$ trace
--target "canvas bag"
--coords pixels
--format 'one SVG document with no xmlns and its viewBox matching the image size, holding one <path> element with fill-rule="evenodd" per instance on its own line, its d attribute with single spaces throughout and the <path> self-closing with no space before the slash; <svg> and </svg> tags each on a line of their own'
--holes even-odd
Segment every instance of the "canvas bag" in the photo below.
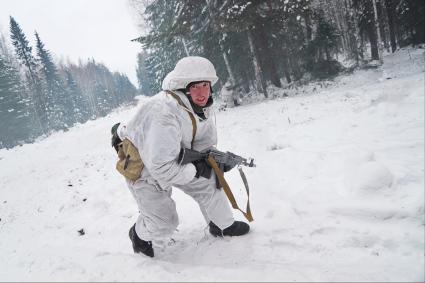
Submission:
<svg viewBox="0 0 425 283">
<path fill-rule="evenodd" d="M 125 139 L 118 145 L 118 160 L 116 164 L 116 168 L 120 174 L 121 174 L 126 178 L 132 181 L 135 181 L 140 178 L 142 171 L 144 167 L 144 164 L 137 149 L 129 139 Z"/>
</svg>

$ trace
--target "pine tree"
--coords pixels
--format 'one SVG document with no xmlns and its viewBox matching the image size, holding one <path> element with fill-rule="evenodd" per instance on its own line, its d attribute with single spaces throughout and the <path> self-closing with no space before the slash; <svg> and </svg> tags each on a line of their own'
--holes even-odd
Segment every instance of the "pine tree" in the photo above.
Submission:
<svg viewBox="0 0 425 283">
<path fill-rule="evenodd" d="M 33 108 L 32 115 L 34 123 L 33 127 L 45 133 L 47 132 L 47 117 L 45 112 L 46 106 L 44 99 L 42 96 L 41 82 L 38 75 L 36 59 L 32 56 L 32 49 L 25 35 L 20 27 L 13 17 L 10 17 L 10 34 L 12 43 L 15 49 L 15 52 L 19 61 L 23 65 L 26 70 L 27 83 L 27 87 L 29 90 L 29 94 L 30 104 Z"/>
<path fill-rule="evenodd" d="M 28 40 L 27 40 L 25 35 L 19 25 L 14 18 L 10 16 L 10 27 L 11 37 L 12 43 L 15 48 L 16 54 L 22 65 L 23 65 L 27 68 L 29 77 L 32 83 L 35 85 L 37 84 L 37 75 L 36 71 L 37 67 L 36 61 L 32 54 L 32 48 L 29 44 Z"/>
<path fill-rule="evenodd" d="M 7 61 L 1 53 L 0 55 L 0 131 L 2 134 L 0 137 L 0 148 L 6 147 L 7 148 L 29 141 L 32 137 L 31 122 L 28 109 L 28 101 L 23 98 L 23 94 L 25 90 L 24 86 L 21 80 L 17 69 L 16 69 L 9 63 Z"/>
<path fill-rule="evenodd" d="M 65 91 L 64 84 L 59 76 L 57 68 L 53 61 L 52 57 L 49 51 L 46 49 L 37 32 L 35 32 L 37 53 L 40 69 L 44 79 L 44 90 L 43 92 L 46 103 L 46 110 L 50 129 L 65 129 L 73 125 L 75 121 L 72 108 L 73 106 L 72 101 Z"/>
</svg>

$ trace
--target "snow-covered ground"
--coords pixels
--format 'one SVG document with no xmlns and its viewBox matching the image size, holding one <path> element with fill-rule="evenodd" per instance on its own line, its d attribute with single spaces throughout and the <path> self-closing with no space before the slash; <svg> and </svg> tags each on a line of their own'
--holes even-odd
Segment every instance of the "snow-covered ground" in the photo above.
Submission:
<svg viewBox="0 0 425 283">
<path fill-rule="evenodd" d="M 176 189 L 173 193 L 181 223 L 171 242 L 156 247 L 154 259 L 133 254 L 127 231 L 137 218 L 137 207 L 123 180 L 114 169 L 116 156 L 110 145 L 110 128 L 115 122 L 128 120 L 136 109 L 123 109 L 102 119 L 78 126 L 65 133 L 57 133 L 39 142 L 8 150 L 0 150 L 0 281 L 424 281 L 424 49 L 406 49 L 386 57 L 384 66 L 378 69 L 358 71 L 352 75 L 338 77 L 331 86 L 293 96 L 250 104 L 217 113 L 219 148 L 255 158 L 258 167 L 245 169 L 251 189 L 251 206 L 255 221 L 251 223 L 252 231 L 245 237 L 220 239 L 210 236 L 196 203 Z M 232 173 L 228 176 L 235 192 L 242 200 L 241 187 L 236 175 Z M 242 215 L 235 211 L 236 218 L 243 219 Z"/>
</svg>

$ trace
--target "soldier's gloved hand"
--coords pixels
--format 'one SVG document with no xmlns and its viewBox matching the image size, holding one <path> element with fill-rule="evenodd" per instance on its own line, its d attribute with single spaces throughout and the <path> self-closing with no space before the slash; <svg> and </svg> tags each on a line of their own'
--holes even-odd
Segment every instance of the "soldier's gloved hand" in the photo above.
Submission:
<svg viewBox="0 0 425 283">
<path fill-rule="evenodd" d="M 118 147 L 119 145 L 122 141 L 118 135 L 117 130 L 120 124 L 119 122 L 112 127 L 111 132 L 112 135 L 111 142 L 112 145 L 118 153 Z"/>
<path fill-rule="evenodd" d="M 192 163 L 193 163 L 196 169 L 196 173 L 195 177 L 198 178 L 202 176 L 203 177 L 209 179 L 211 176 L 212 171 L 212 167 L 208 164 L 206 160 L 202 159 L 202 160 L 193 161 Z"/>
</svg>

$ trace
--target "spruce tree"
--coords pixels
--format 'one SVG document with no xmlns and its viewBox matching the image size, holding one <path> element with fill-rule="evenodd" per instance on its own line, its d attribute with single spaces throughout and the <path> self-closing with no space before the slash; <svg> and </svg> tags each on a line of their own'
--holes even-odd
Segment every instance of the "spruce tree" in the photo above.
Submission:
<svg viewBox="0 0 425 283">
<path fill-rule="evenodd" d="M 38 84 L 37 83 L 37 74 L 36 70 L 37 68 L 37 64 L 35 59 L 32 54 L 32 48 L 29 44 L 28 40 L 27 40 L 25 35 L 19 25 L 11 15 L 10 17 L 10 30 L 12 43 L 15 48 L 15 50 L 17 57 L 20 61 L 22 65 L 26 67 L 28 72 L 29 78 L 34 85 Z"/>
<path fill-rule="evenodd" d="M 46 109 L 50 128 L 56 130 L 65 129 L 73 125 L 75 121 L 73 115 L 72 102 L 69 96 L 66 94 L 63 82 L 60 77 L 56 66 L 49 51 L 46 49 L 37 32 L 35 32 L 37 53 L 41 73 L 42 73 L 44 81 L 44 87 L 43 92 L 46 103 Z"/>
<path fill-rule="evenodd" d="M 47 116 L 45 111 L 46 107 L 45 101 L 42 95 L 41 81 L 37 72 L 37 64 L 36 60 L 32 54 L 32 49 L 23 31 L 13 17 L 10 17 L 10 35 L 12 43 L 14 47 L 17 58 L 24 67 L 26 71 L 27 83 L 27 87 L 29 90 L 29 95 L 30 103 L 33 107 L 32 116 L 34 124 L 33 128 L 46 133 L 48 125 L 47 120 Z"/>
<path fill-rule="evenodd" d="M 2 133 L 0 137 L 0 148 L 6 147 L 7 148 L 29 141 L 32 137 L 31 122 L 28 109 L 28 102 L 24 97 L 24 93 L 25 89 L 18 72 L 4 57 L 1 53 L 0 55 L 0 125 L 1 123 L 0 132 Z"/>
</svg>

